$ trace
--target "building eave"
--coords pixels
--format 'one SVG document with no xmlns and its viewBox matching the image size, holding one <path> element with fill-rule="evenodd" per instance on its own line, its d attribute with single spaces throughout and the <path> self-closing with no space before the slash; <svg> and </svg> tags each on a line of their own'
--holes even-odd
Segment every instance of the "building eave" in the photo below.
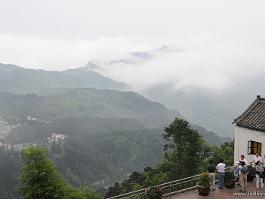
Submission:
<svg viewBox="0 0 265 199">
<path fill-rule="evenodd" d="M 256 131 L 263 132 L 265 133 L 265 129 L 261 129 L 248 126 L 237 124 L 235 125 L 238 127 L 243 128 Z"/>
</svg>

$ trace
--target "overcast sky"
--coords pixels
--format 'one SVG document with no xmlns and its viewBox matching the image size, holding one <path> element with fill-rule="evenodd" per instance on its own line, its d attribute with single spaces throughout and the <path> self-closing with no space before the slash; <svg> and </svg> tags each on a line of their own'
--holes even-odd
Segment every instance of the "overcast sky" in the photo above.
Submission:
<svg viewBox="0 0 265 199">
<path fill-rule="evenodd" d="M 101 72 L 115 79 L 132 84 L 137 90 L 161 83 L 175 82 L 175 86 L 196 85 L 207 88 L 212 87 L 221 89 L 226 87 L 236 78 L 243 78 L 256 73 L 265 72 L 265 23 L 264 0 L 171 0 L 24 0 L 0 0 L 0 62 L 20 65 L 29 68 L 41 68 L 51 70 L 60 70 L 82 66 L 91 60 L 102 60 L 106 61 L 125 58 L 131 51 L 149 51 L 165 45 L 181 51 L 160 55 L 146 63 L 139 65 L 103 67 Z"/>
</svg>

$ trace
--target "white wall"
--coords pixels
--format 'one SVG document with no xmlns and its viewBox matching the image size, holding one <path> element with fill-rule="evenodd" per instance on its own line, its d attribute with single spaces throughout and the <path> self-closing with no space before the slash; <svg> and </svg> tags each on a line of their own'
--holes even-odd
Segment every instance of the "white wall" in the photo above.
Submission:
<svg viewBox="0 0 265 199">
<path fill-rule="evenodd" d="M 243 128 L 236 126 L 235 127 L 235 133 L 234 152 L 234 163 L 239 160 L 241 154 L 245 155 L 245 157 L 248 161 L 252 161 L 252 157 L 255 155 L 247 155 L 248 149 L 248 141 L 253 140 L 251 141 L 261 142 L 262 144 L 262 158 L 265 153 L 265 132 L 256 131 Z"/>
</svg>

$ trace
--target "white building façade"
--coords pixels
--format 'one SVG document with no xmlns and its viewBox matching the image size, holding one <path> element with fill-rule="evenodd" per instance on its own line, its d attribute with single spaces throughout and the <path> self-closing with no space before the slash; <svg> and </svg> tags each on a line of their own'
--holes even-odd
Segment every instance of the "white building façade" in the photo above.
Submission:
<svg viewBox="0 0 265 199">
<path fill-rule="evenodd" d="M 245 112 L 243 112 L 241 116 L 234 120 L 233 124 L 235 125 L 235 129 L 234 152 L 234 162 L 239 160 L 241 154 L 244 155 L 249 162 L 252 162 L 252 158 L 255 153 L 258 153 L 263 156 L 265 153 L 265 98 L 262 98 L 258 95 L 254 102 L 247 108 Z"/>
</svg>

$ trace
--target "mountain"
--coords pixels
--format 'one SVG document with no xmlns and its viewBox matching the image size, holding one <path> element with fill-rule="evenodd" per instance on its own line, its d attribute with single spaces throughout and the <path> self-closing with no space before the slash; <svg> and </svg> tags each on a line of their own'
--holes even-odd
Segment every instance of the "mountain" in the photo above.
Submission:
<svg viewBox="0 0 265 199">
<path fill-rule="evenodd" d="M 126 84 L 114 81 L 96 72 L 94 72 L 85 68 L 71 69 L 59 72 L 60 71 L 51 71 L 39 70 L 27 69 L 17 66 L 13 65 L 1 64 L 0 62 L 0 92 L 9 92 L 18 94 L 35 93 L 42 93 L 49 92 L 50 89 L 65 88 L 90 88 L 105 89 L 122 90 L 126 90 L 129 88 Z"/>
<path fill-rule="evenodd" d="M 219 92 L 203 89 L 192 87 L 194 88 L 175 89 L 171 84 L 163 85 L 156 85 L 141 92 L 149 98 L 165 104 L 169 107 L 178 110 L 190 122 L 199 124 L 215 132 L 220 136 L 225 136 L 234 137 L 234 129 L 232 123 L 235 118 L 236 118 L 250 105 L 257 95 L 265 96 L 264 77 L 265 74 L 259 74 L 240 81 L 235 81 L 231 83 L 230 87 Z"/>
<path fill-rule="evenodd" d="M 231 79 L 226 87 L 222 88 L 214 88 L 209 89 L 210 87 L 203 88 L 193 83 L 191 84 L 186 84 L 190 79 L 192 83 L 192 76 L 187 76 L 184 78 L 177 75 L 175 79 L 172 78 L 167 80 L 166 77 L 161 77 L 161 83 L 159 80 L 159 74 L 156 80 L 151 79 L 147 84 L 148 87 L 139 88 L 139 84 L 135 86 L 140 89 L 138 92 L 150 99 L 161 103 L 172 109 L 178 110 L 183 116 L 185 118 L 192 123 L 200 124 L 211 131 L 215 132 L 222 137 L 226 136 L 233 137 L 234 135 L 232 123 L 234 119 L 244 111 L 254 99 L 258 95 L 265 96 L 264 77 L 265 75 L 263 71 L 258 74 L 253 72 L 246 75 Z M 178 65 L 173 57 L 180 55 L 183 51 L 179 49 L 171 48 L 166 46 L 152 51 L 138 52 L 133 52 L 119 60 L 111 60 L 103 62 L 99 60 L 93 62 L 93 67 L 90 69 L 103 74 L 112 74 L 108 71 L 122 70 L 126 75 L 128 71 L 134 71 L 134 73 L 144 71 L 146 72 L 145 67 L 149 68 L 148 71 L 152 72 L 152 67 L 163 67 L 163 64 L 178 68 L 181 72 L 182 67 L 185 72 L 185 66 Z M 198 75 L 194 77 L 196 81 L 200 81 L 200 77 Z M 242 70 L 236 73 L 241 74 Z M 170 62 L 168 62 L 166 58 L 169 58 Z M 129 82 L 133 82 L 131 78 Z M 185 82 L 182 86 L 181 82 Z M 130 85 L 133 87 L 136 85 Z"/>
<path fill-rule="evenodd" d="M 0 93 L 0 129 L 6 130 L 2 139 L 5 143 L 12 144 L 12 148 L 17 148 L 31 144 L 36 144 L 48 147 L 50 151 L 50 154 L 62 174 L 72 183 L 79 186 L 84 182 L 94 187 L 103 187 L 111 184 L 118 180 L 124 179 L 128 174 L 134 170 L 140 170 L 148 166 L 152 166 L 161 160 L 163 151 L 162 129 L 170 123 L 176 117 L 181 115 L 176 111 L 167 109 L 164 105 L 151 101 L 136 93 L 132 92 L 94 89 L 90 88 L 78 88 L 76 89 L 64 89 L 56 94 L 50 95 L 25 94 L 21 95 L 6 93 Z M 55 134 L 65 137 L 64 143 L 47 141 Z"/>
<path fill-rule="evenodd" d="M 92 60 L 87 63 L 84 67 L 86 69 L 93 71 L 99 72 L 100 74 L 104 74 L 106 68 L 109 69 L 116 67 L 139 66 L 153 60 L 158 57 L 164 56 L 174 52 L 174 53 L 178 53 L 182 51 L 182 50 L 169 46 L 162 46 L 162 47 L 146 51 L 137 51 L 129 53 L 128 55 L 123 58 L 119 59 L 109 60 L 104 61 L 100 60 Z"/>
<path fill-rule="evenodd" d="M 31 144 L 35 144 L 47 147 L 50 155 L 62 175 L 74 185 L 80 186 L 85 183 L 95 188 L 106 187 L 117 181 L 125 179 L 127 175 L 133 171 L 142 171 L 145 167 L 156 165 L 163 157 L 163 147 L 164 141 L 162 137 L 163 128 L 169 125 L 175 117 L 182 117 L 178 111 L 169 109 L 163 105 L 134 92 L 103 89 L 108 88 L 114 89 L 118 87 L 123 89 L 128 86 L 113 81 L 89 70 L 97 63 L 92 61 L 87 67 L 57 72 L 24 69 L 16 66 L 1 66 L 0 80 L 4 86 L 0 88 L 0 134 L 1 142 L 5 143 L 12 149 L 20 149 Z M 0 148 L 0 170 L 4 170 L 7 164 L 1 162 L 9 161 L 14 170 L 7 184 L 15 184 L 8 189 L 4 188 L 5 184 L 0 179 L 0 189 L 9 190 L 5 192 L 5 198 L 18 198 L 14 186 L 17 182 L 21 161 L 18 154 L 12 154 L 5 150 Z M 209 144 L 219 145 L 227 140 L 199 126 L 193 125 Z M 152 59 L 149 55 L 139 52 L 132 55 L 143 61 Z M 3 179 L 8 177 L 3 172 Z M 126 60 L 118 60 L 123 63 Z"/>
<path fill-rule="evenodd" d="M 164 141 L 162 135 L 164 127 L 169 125 L 175 117 L 182 117 L 177 111 L 171 110 L 159 103 L 150 100 L 134 92 L 129 92 L 88 88 L 77 88 L 73 89 L 65 88 L 63 89 L 56 89 L 46 95 L 30 94 L 22 94 L 0 93 L 0 124 L 1 140 L 10 146 L 15 149 L 20 149 L 31 144 L 36 144 L 48 148 L 50 157 L 55 163 L 60 173 L 72 184 L 76 186 L 82 186 L 84 183 L 94 188 L 104 191 L 104 187 L 108 187 L 115 182 L 124 180 L 128 174 L 134 171 L 142 171 L 145 167 L 154 166 L 163 159 L 163 149 Z M 4 150 L 0 147 L 0 171 L 6 170 L 9 171 L 8 175 L 4 172 L 1 174 L 3 179 L 9 178 L 4 181 L 0 180 L 0 189 L 3 190 L 4 199 L 11 198 L 19 198 L 18 194 L 15 187 L 18 183 L 21 161 L 18 154 Z M 198 126 L 194 126 L 208 143 L 218 145 L 222 144 L 226 140 L 207 130 Z M 12 171 L 5 169 L 8 164 Z M 53 136 L 59 136 L 58 140 Z"/>
<path fill-rule="evenodd" d="M 132 131 L 144 129 L 162 129 L 174 120 L 175 117 L 183 117 L 176 111 L 168 109 L 163 105 L 152 101 L 136 93 L 110 90 L 88 89 L 83 89 L 64 89 L 57 94 L 43 96 L 35 94 L 17 95 L 6 93 L 0 93 L 0 114 L 2 134 L 4 135 L 9 134 L 6 132 L 13 132 L 7 136 L 9 143 L 17 144 L 27 142 L 35 142 L 39 140 L 44 140 L 53 133 L 58 133 L 73 136 L 77 136 L 99 132 L 109 132 L 118 130 L 125 131 Z M 200 126 L 194 124 L 194 128 L 205 138 L 208 143 L 218 145 L 222 144 L 226 140 L 218 136 L 213 132 L 208 131 Z M 11 126 L 6 125 L 8 122 Z"/>
<path fill-rule="evenodd" d="M 76 118 L 89 117 L 95 117 L 113 119 L 121 118 L 137 120 L 142 123 L 143 126 L 147 128 L 153 128 L 160 127 L 166 124 L 174 118 L 181 115 L 176 111 L 167 109 L 164 105 L 151 101 L 136 93 L 132 92 L 125 92 L 110 90 L 103 90 L 84 88 L 67 90 L 55 95 L 41 96 L 36 94 L 16 95 L 5 93 L 0 94 L 0 116 L 7 118 L 9 120 L 17 121 L 28 116 L 42 120 L 48 121 L 63 118 L 78 117 Z"/>
<path fill-rule="evenodd" d="M 97 133 L 119 131 L 136 131 L 144 129 L 159 129 L 163 133 L 163 128 L 169 125 L 175 117 L 183 117 L 176 111 L 167 109 L 164 105 L 151 101 L 136 93 L 132 92 L 126 92 L 109 90 L 87 89 L 62 90 L 59 94 L 41 96 L 36 94 L 16 95 L 5 93 L 0 94 L 0 120 L 2 117 L 2 129 L 12 133 L 2 133 L 8 143 L 16 144 L 25 143 L 33 143 L 45 140 L 53 133 L 57 133 L 75 137 Z M 220 145 L 227 140 L 218 136 L 214 132 L 208 131 L 204 128 L 198 125 L 193 125 L 193 128 L 197 130 L 209 144 Z M 8 127 L 6 121 L 14 126 Z"/>
</svg>

